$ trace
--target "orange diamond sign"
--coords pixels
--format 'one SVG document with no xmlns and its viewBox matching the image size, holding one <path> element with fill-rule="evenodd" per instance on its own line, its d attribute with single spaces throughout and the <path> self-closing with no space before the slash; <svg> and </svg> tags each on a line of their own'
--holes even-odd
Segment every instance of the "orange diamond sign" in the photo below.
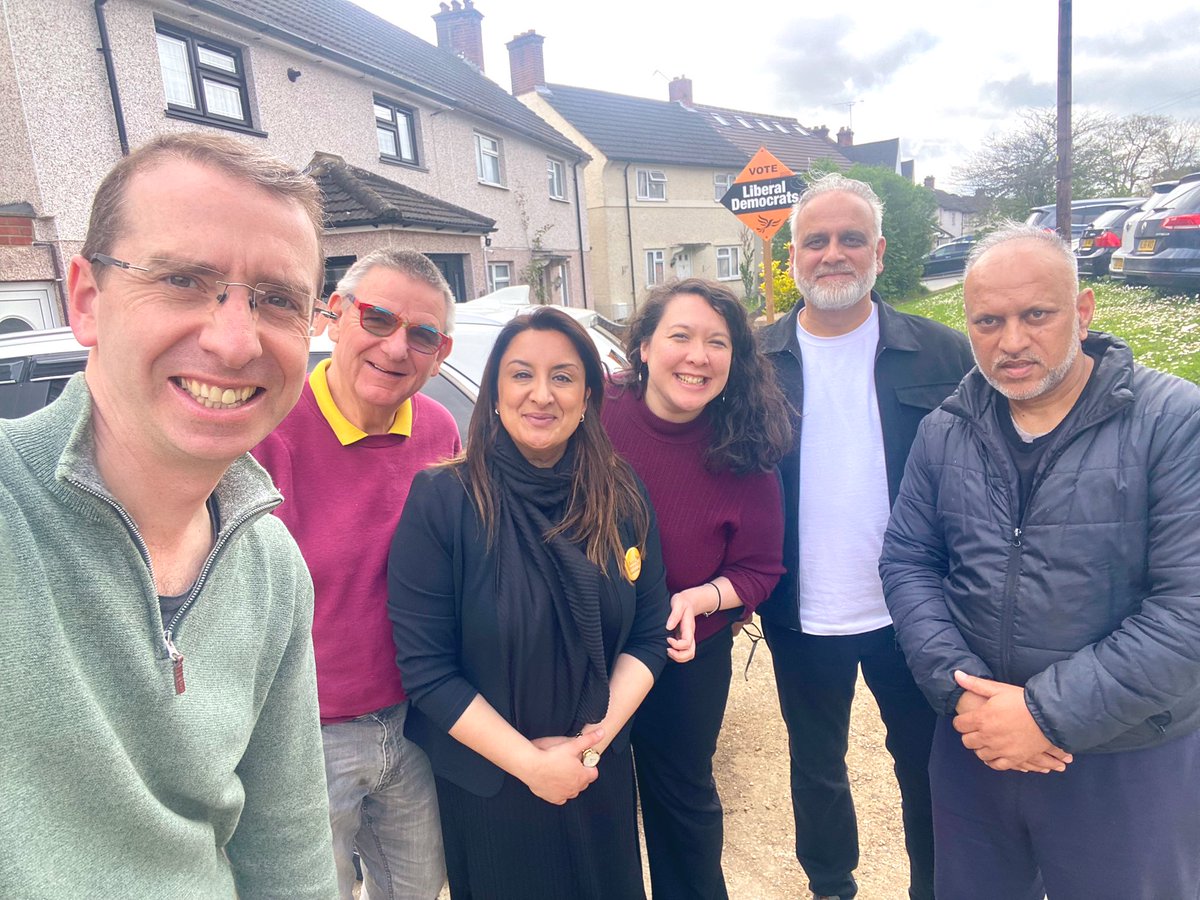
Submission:
<svg viewBox="0 0 1200 900">
<path fill-rule="evenodd" d="M 722 204 L 732 212 L 749 228 L 765 240 L 770 240 L 784 223 L 804 189 L 803 179 L 795 174 L 764 147 L 761 147 L 735 180 L 721 200 Z"/>
</svg>

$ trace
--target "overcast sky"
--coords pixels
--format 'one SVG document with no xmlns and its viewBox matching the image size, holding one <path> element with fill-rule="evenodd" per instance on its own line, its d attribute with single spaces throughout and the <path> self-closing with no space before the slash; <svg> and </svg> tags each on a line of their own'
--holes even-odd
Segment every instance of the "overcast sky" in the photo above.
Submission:
<svg viewBox="0 0 1200 900">
<path fill-rule="evenodd" d="M 695 102 L 796 117 L 806 126 L 827 125 L 832 133 L 851 122 L 858 143 L 900 136 L 904 158 L 915 158 L 917 180 L 933 174 L 939 188 L 957 189 L 954 168 L 964 162 L 989 132 L 1013 127 L 1023 107 L 1054 105 L 1057 64 L 1057 4 L 1051 0 L 925 0 L 909 4 L 878 0 L 829 5 L 820 13 L 801 3 L 731 3 L 719 7 L 679 0 L 609 0 L 596 4 L 523 0 L 475 0 L 482 14 L 486 74 L 506 89 L 511 88 L 505 42 L 531 28 L 543 36 L 547 81 L 666 100 L 668 80 L 681 74 L 692 78 Z M 1200 5 L 1193 0 L 1076 0 L 1074 7 L 1074 101 L 1078 107 L 1105 113 L 1155 113 L 1186 119 L 1200 118 Z M 432 15 L 439 10 L 436 0 L 354 0 L 430 43 L 437 43 Z"/>
</svg>

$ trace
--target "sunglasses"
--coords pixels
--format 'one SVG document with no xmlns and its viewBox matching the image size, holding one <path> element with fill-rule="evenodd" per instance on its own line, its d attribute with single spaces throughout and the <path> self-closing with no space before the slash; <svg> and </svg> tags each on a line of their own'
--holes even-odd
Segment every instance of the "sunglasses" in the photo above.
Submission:
<svg viewBox="0 0 1200 900">
<path fill-rule="evenodd" d="M 352 295 L 347 294 L 344 299 L 359 311 L 360 325 L 367 333 L 381 338 L 392 336 L 400 327 L 405 329 L 407 342 L 410 349 L 423 354 L 433 354 L 441 350 L 449 340 L 448 336 L 428 324 L 415 324 L 382 307 L 362 302 Z"/>
</svg>

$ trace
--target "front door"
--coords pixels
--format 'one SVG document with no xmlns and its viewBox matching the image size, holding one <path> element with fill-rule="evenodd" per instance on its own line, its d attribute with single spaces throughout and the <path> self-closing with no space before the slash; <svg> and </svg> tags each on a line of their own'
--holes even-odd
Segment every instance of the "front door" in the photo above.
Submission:
<svg viewBox="0 0 1200 900">
<path fill-rule="evenodd" d="M 43 329 L 54 327 L 60 323 L 56 321 L 53 284 L 48 282 L 9 282 L 0 284 L 0 334 Z"/>
<path fill-rule="evenodd" d="M 436 265 L 446 279 L 457 302 L 462 302 L 468 299 L 466 286 L 464 262 L 465 256 L 460 254 L 427 254 L 428 258 Z"/>
</svg>

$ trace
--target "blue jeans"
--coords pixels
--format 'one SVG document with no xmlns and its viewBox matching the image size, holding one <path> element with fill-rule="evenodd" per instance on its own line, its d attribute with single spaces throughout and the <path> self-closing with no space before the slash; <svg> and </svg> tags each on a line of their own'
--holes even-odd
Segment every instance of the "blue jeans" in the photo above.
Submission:
<svg viewBox="0 0 1200 900">
<path fill-rule="evenodd" d="M 341 900 L 350 900 L 356 879 L 352 856 L 356 847 L 363 865 L 363 900 L 435 900 L 445 880 L 444 854 L 433 773 L 424 751 L 404 737 L 403 730 L 409 703 L 405 702 L 343 723 L 324 725 L 322 729 L 334 850 Z"/>
</svg>

